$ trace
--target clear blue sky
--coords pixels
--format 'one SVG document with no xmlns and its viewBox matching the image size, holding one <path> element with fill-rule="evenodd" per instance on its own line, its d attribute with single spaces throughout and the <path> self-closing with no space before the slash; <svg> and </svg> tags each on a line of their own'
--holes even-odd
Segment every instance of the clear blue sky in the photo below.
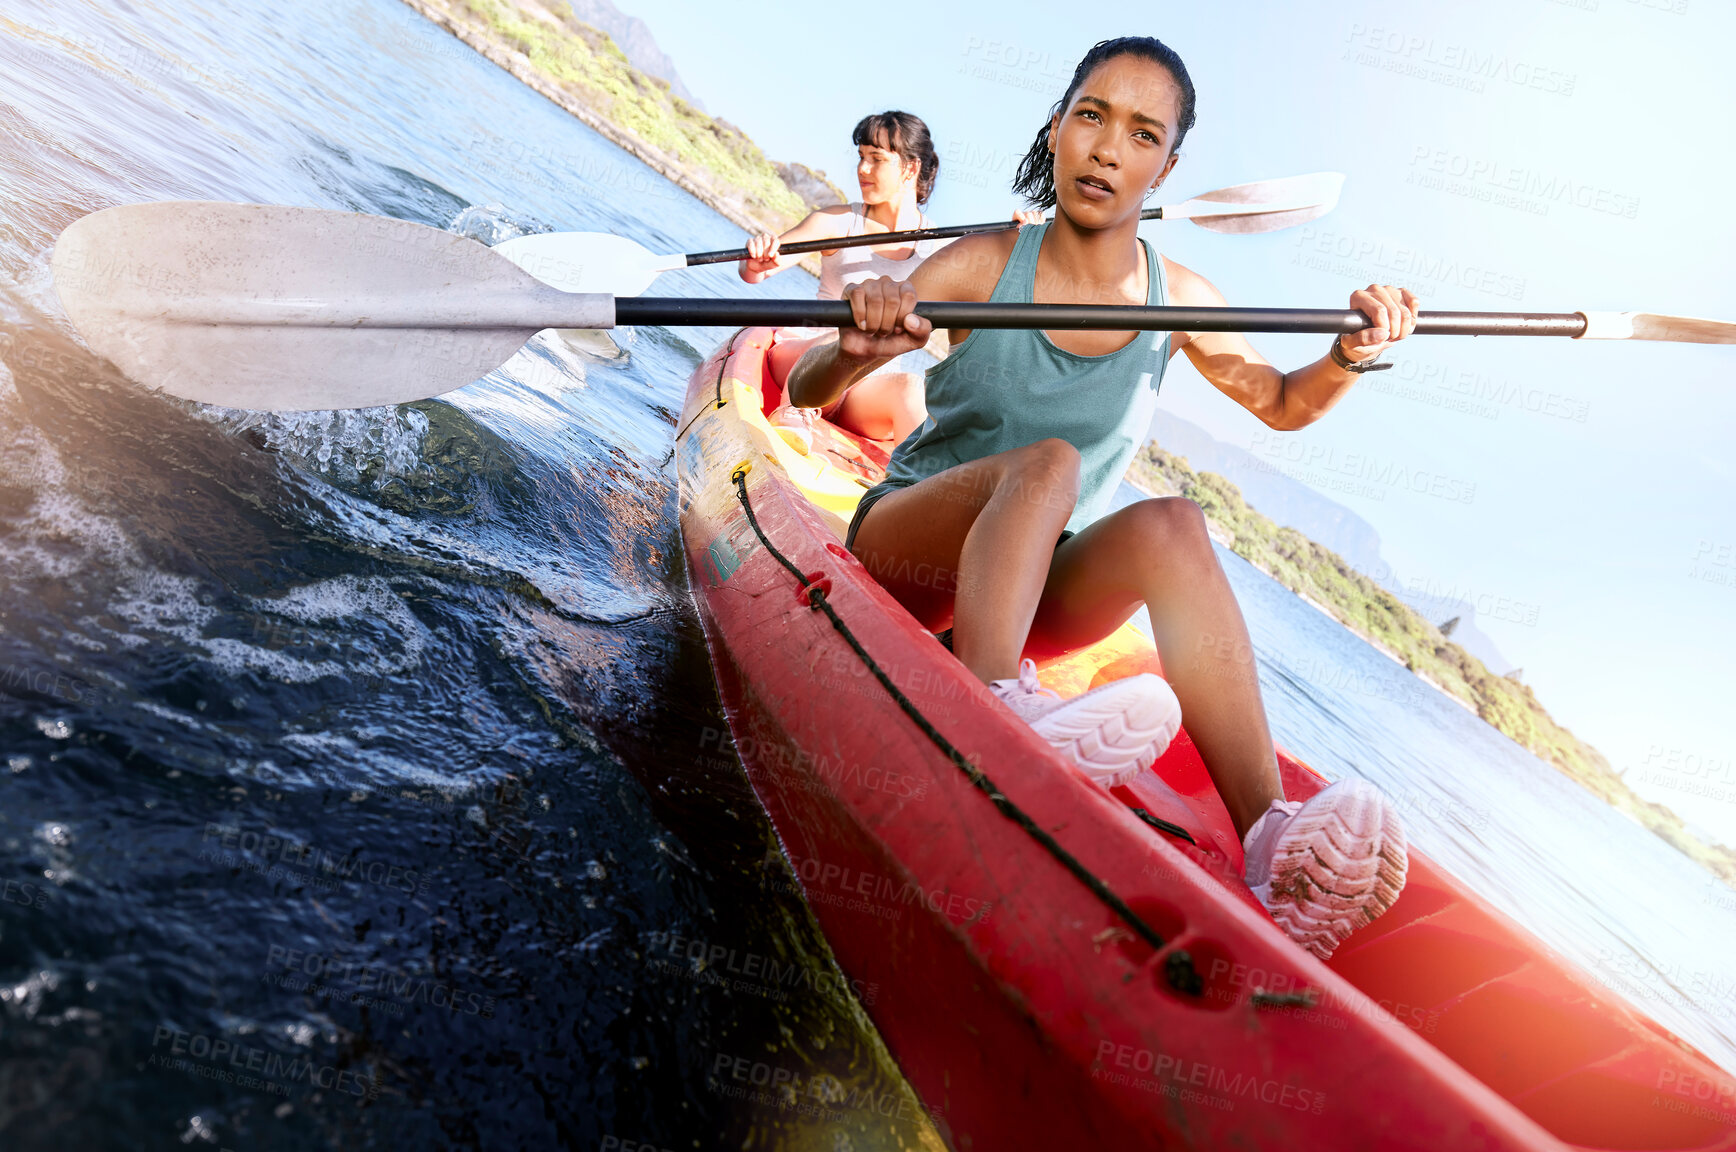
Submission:
<svg viewBox="0 0 1736 1152">
<path fill-rule="evenodd" d="M 1413 285 L 1431 308 L 1475 310 L 1647 310 L 1736 319 L 1732 147 L 1736 5 L 1716 0 L 1472 0 L 1447 6 L 1366 2 L 1057 5 L 973 0 L 893 8 L 618 0 L 645 21 L 708 109 L 740 125 L 773 156 L 822 168 L 853 193 L 851 126 L 865 112 L 904 107 L 930 122 L 943 163 L 930 215 L 945 223 L 999 218 L 1015 206 L 1006 182 L 1085 48 L 1108 35 L 1155 34 L 1182 53 L 1199 90 L 1198 121 L 1169 186 L 1181 196 L 1246 180 L 1330 169 L 1349 175 L 1340 208 L 1310 228 L 1259 237 L 1221 237 L 1183 224 L 1147 226 L 1147 237 L 1243 305 L 1332 307 L 1370 279 Z M 1290 437 L 1273 434 L 1176 360 L 1161 401 L 1225 441 L 1261 453 L 1374 523 L 1400 576 L 1480 603 L 1479 620 L 1556 716 L 1630 772 L 1640 790 L 1736 844 L 1736 347 L 1420 337 L 1398 352 L 1382 393 L 1364 384 L 1320 424 Z M 1319 356 L 1321 337 L 1253 338 L 1282 368 Z M 1401 471 L 1421 493 L 1390 482 Z"/>
</svg>

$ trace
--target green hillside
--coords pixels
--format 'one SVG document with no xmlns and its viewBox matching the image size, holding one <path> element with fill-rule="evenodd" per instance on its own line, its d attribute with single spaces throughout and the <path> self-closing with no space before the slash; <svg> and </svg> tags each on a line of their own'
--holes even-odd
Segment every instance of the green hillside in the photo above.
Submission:
<svg viewBox="0 0 1736 1152">
<path fill-rule="evenodd" d="M 740 224 L 777 230 L 792 225 L 813 206 L 791 184 L 812 195 L 829 187 L 823 177 L 797 164 L 782 168 L 791 183 L 751 139 L 727 121 L 709 116 L 670 91 L 667 82 L 635 69 L 608 34 L 573 17 L 570 5 L 560 0 L 406 0 L 409 5 L 448 30 Z"/>
</svg>

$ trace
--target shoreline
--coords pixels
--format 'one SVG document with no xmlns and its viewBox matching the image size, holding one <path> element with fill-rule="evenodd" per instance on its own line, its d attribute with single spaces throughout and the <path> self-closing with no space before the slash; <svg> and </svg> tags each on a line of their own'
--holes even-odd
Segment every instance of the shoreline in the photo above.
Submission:
<svg viewBox="0 0 1736 1152">
<path fill-rule="evenodd" d="M 541 70 L 526 53 L 503 42 L 502 38 L 461 5 L 448 0 L 402 0 L 407 6 L 478 53 L 618 147 L 750 234 L 765 230 L 782 231 L 796 221 L 778 215 L 754 212 L 740 192 L 719 186 L 704 169 L 687 164 L 613 122 Z"/>
</svg>

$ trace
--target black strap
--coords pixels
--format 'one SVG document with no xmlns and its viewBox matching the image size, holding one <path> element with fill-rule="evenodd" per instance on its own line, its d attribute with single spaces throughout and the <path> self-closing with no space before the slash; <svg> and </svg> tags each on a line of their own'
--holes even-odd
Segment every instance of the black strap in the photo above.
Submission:
<svg viewBox="0 0 1736 1152">
<path fill-rule="evenodd" d="M 1188 830 L 1181 826 L 1164 820 L 1153 815 L 1143 808 L 1131 808 L 1133 813 L 1152 827 L 1169 835 L 1180 838 L 1197 847 L 1197 842 Z"/>
</svg>

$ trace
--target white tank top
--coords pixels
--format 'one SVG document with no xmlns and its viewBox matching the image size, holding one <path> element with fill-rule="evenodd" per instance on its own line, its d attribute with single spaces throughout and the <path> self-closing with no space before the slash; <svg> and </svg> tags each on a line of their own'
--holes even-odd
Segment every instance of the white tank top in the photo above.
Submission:
<svg viewBox="0 0 1736 1152">
<path fill-rule="evenodd" d="M 869 246 L 843 248 L 822 255 L 820 285 L 817 296 L 822 299 L 841 300 L 846 287 L 882 276 L 901 281 L 907 280 L 924 260 L 952 241 L 948 239 L 917 241 L 912 256 L 899 260 L 880 255 Z M 846 235 L 853 236 L 866 234 L 865 204 L 851 203 L 850 223 Z M 919 213 L 920 227 L 926 229 L 934 226 L 926 215 Z"/>
</svg>

